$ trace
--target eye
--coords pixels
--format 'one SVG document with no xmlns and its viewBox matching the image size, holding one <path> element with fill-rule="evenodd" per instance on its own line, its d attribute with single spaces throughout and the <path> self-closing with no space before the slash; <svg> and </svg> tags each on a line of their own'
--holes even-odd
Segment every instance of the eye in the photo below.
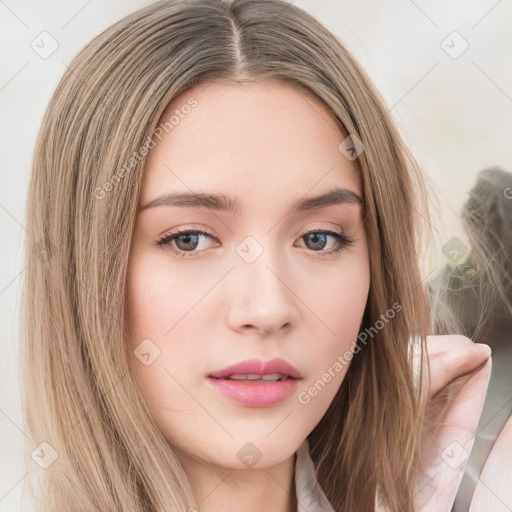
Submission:
<svg viewBox="0 0 512 512">
<path fill-rule="evenodd" d="M 205 248 L 201 242 L 210 239 L 215 239 L 212 235 L 205 231 L 198 229 L 187 229 L 183 230 L 179 229 L 174 232 L 163 236 L 162 238 L 158 239 L 157 243 L 167 249 L 175 253 L 177 257 L 187 257 L 187 252 L 190 253 L 198 252 L 197 248 L 204 250 Z"/>
<path fill-rule="evenodd" d="M 300 237 L 301 240 L 305 240 L 306 247 L 315 252 L 319 252 L 323 255 L 328 256 L 338 253 L 347 247 L 353 244 L 354 240 L 343 233 L 319 228 L 311 231 L 309 231 Z M 328 245 L 328 237 L 334 238 L 334 249 L 327 251 L 322 250 Z"/>
<path fill-rule="evenodd" d="M 218 240 L 209 233 L 200 229 L 179 229 L 174 232 L 165 235 L 157 240 L 157 244 L 174 253 L 178 257 L 187 257 L 209 248 L 204 246 L 208 240 Z M 299 240 L 305 240 L 306 247 L 325 256 L 329 256 L 338 253 L 345 248 L 353 244 L 354 240 L 347 236 L 343 233 L 324 229 L 316 229 L 303 234 Z M 327 251 L 322 250 L 328 245 L 329 237 L 334 239 L 334 249 Z"/>
</svg>

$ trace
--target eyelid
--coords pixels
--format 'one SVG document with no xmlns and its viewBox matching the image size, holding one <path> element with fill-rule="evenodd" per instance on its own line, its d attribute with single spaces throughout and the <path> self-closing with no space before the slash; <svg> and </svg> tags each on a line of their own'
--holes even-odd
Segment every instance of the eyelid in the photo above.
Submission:
<svg viewBox="0 0 512 512">
<path fill-rule="evenodd" d="M 161 235 L 157 237 L 157 242 L 159 242 L 170 236 L 185 233 L 192 232 L 196 232 L 208 235 L 209 236 L 218 242 L 219 242 L 218 238 L 212 233 L 208 230 L 192 225 L 191 225 L 184 228 L 180 227 L 173 230 L 170 230 Z M 298 236 L 300 238 L 309 233 L 314 232 L 326 232 L 333 231 L 340 235 L 345 236 L 344 230 L 338 227 L 331 227 L 327 228 L 319 226 L 314 227 L 302 230 Z"/>
<path fill-rule="evenodd" d="M 345 234 L 344 230 L 338 227 L 334 227 L 334 229 L 332 226 L 327 228 L 319 226 L 315 227 L 314 227 L 303 230 L 298 236 L 298 238 L 300 238 L 309 233 L 320 232 L 325 232 L 327 233 L 331 231 L 335 232 L 341 236 L 345 236 Z"/>
<path fill-rule="evenodd" d="M 186 228 L 181 227 L 168 231 L 161 235 L 157 237 L 157 243 L 173 235 L 177 235 L 190 232 L 196 232 L 210 236 L 213 240 L 219 241 L 217 237 L 210 231 L 203 228 L 192 225 L 185 227 Z"/>
</svg>

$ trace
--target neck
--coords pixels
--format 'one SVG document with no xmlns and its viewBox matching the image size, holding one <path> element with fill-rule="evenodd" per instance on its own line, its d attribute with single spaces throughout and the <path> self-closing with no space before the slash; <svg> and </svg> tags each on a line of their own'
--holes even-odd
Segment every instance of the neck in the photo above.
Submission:
<svg viewBox="0 0 512 512">
<path fill-rule="evenodd" d="M 183 465 L 187 474 L 198 497 L 201 512 L 238 512 L 242 510 L 246 512 L 259 512 L 263 509 L 267 512 L 297 512 L 297 507 L 295 481 L 295 472 L 296 454 L 286 460 L 274 466 L 256 469 L 239 469 L 221 468 L 217 466 L 213 468 L 197 461 L 183 461 Z"/>
</svg>

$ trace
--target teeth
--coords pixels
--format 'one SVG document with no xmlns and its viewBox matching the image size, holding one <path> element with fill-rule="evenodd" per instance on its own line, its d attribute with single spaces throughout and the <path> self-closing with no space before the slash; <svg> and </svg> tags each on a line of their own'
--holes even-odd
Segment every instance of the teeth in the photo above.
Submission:
<svg viewBox="0 0 512 512">
<path fill-rule="evenodd" d="M 261 378 L 261 376 L 256 374 L 234 374 L 227 377 L 234 380 L 257 380 Z"/>
<path fill-rule="evenodd" d="M 257 374 L 233 374 L 228 377 L 229 379 L 238 380 L 247 380 L 251 381 L 256 380 L 273 381 L 286 380 L 289 376 L 284 376 L 278 372 L 273 374 L 266 374 L 262 376 Z"/>
<path fill-rule="evenodd" d="M 263 375 L 261 378 L 264 380 L 279 380 L 280 378 L 284 378 L 282 374 L 278 373 L 273 373 L 275 374 L 271 374 Z"/>
<path fill-rule="evenodd" d="M 256 374 L 247 374 L 246 378 L 249 380 L 258 380 L 262 377 L 260 375 Z"/>
</svg>

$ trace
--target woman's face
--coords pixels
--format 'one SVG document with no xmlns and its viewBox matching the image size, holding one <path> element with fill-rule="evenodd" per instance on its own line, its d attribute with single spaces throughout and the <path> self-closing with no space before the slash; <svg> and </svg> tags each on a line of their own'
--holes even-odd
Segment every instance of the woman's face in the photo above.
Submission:
<svg viewBox="0 0 512 512">
<path fill-rule="evenodd" d="M 362 319 L 369 291 L 369 261 L 363 219 L 363 206 L 350 198 L 363 195 L 358 168 L 339 148 L 344 139 L 329 111 L 315 97 L 274 80 L 251 85 L 233 86 L 209 83 L 182 94 L 167 108 L 147 159 L 128 272 L 128 303 L 131 351 L 136 380 L 161 431 L 176 448 L 198 459 L 231 468 L 268 467 L 289 458 L 324 415 L 344 378 Z M 213 373 L 249 359 L 262 364 L 279 357 L 299 371 L 303 378 L 271 382 L 291 370 L 278 366 L 254 366 L 226 372 L 239 374 L 234 378 L 212 378 Z"/>
</svg>

